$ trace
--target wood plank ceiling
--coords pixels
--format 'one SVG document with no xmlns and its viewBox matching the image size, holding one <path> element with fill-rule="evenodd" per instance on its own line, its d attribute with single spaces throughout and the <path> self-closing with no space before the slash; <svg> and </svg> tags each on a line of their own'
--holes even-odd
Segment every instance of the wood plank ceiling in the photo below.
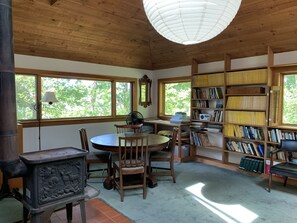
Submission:
<svg viewBox="0 0 297 223">
<path fill-rule="evenodd" d="M 190 46 L 186 46 L 170 42 L 158 34 L 149 23 L 143 9 L 142 0 L 16 0 L 12 0 L 14 40 L 15 53 L 20 54 L 63 59 L 110 65 L 147 69 L 161 69 L 187 65 L 191 64 L 192 58 L 196 58 L 199 62 L 207 62 L 223 60 L 225 54 L 229 54 L 233 58 L 261 55 L 266 54 L 268 45 L 275 52 L 281 52 L 297 50 L 297 0 L 243 0 L 238 14 L 228 28 L 215 38 L 206 42 Z"/>
</svg>

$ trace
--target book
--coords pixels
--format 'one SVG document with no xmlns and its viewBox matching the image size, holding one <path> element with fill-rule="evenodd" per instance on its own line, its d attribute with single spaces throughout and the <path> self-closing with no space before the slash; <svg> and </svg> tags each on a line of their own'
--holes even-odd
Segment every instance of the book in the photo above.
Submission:
<svg viewBox="0 0 297 223">
<path fill-rule="evenodd" d="M 241 169 L 245 169 L 245 157 L 242 157 L 240 161 L 239 168 Z"/>
<path fill-rule="evenodd" d="M 264 173 L 264 160 L 260 160 L 259 163 L 257 172 L 260 174 Z"/>
<path fill-rule="evenodd" d="M 264 145 L 260 144 L 258 144 L 257 147 L 257 149 L 261 157 L 264 157 Z M 269 157 L 269 156 L 268 155 L 268 157 Z"/>
<path fill-rule="evenodd" d="M 201 145 L 203 146 L 207 146 L 205 147 L 210 146 L 211 146 L 211 144 L 209 140 L 208 135 L 205 133 L 198 133 L 199 139 L 200 137 Z"/>
</svg>

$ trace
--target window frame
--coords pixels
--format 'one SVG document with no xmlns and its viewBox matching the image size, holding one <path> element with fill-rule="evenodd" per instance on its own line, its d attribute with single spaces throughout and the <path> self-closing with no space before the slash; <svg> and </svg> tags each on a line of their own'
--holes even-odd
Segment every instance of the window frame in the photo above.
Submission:
<svg viewBox="0 0 297 223">
<path fill-rule="evenodd" d="M 68 118 L 44 119 L 43 120 L 41 116 L 42 112 L 42 108 L 37 111 L 37 118 L 30 120 L 17 120 L 25 127 L 34 127 L 38 126 L 38 119 L 40 119 L 40 125 L 43 126 L 66 125 L 74 124 L 89 123 L 105 122 L 124 121 L 126 117 L 125 115 L 116 115 L 116 82 L 131 82 L 131 95 L 132 93 L 131 101 L 132 105 L 131 107 L 132 111 L 138 110 L 138 105 L 137 100 L 138 96 L 137 87 L 137 78 L 123 77 L 100 75 L 81 73 L 60 72 L 56 71 L 40 70 L 21 68 L 15 68 L 15 74 L 30 75 L 36 76 L 36 80 L 37 94 L 36 101 L 40 101 L 42 97 L 41 92 L 41 81 L 42 77 L 64 78 L 75 79 L 91 80 L 100 81 L 111 81 L 111 101 L 112 99 L 111 107 L 112 111 L 111 116 L 97 117 L 90 117 Z"/>
<path fill-rule="evenodd" d="M 181 76 L 183 77 L 178 77 L 168 78 L 158 79 L 158 118 L 166 120 L 168 120 L 173 116 L 171 115 L 165 115 L 165 84 L 175 83 L 190 82 L 191 84 L 191 76 Z M 190 103 L 191 106 L 191 100 L 189 103 Z"/>
</svg>

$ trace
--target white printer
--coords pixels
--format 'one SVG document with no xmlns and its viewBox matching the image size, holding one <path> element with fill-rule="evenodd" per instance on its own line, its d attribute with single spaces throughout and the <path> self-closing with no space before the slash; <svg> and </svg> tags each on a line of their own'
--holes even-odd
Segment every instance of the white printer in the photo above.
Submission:
<svg viewBox="0 0 297 223">
<path fill-rule="evenodd" d="M 185 114 L 187 113 L 183 112 L 176 112 L 174 116 L 171 117 L 170 122 L 173 123 L 179 124 L 184 123 L 189 123 L 190 121 L 190 117 Z"/>
</svg>

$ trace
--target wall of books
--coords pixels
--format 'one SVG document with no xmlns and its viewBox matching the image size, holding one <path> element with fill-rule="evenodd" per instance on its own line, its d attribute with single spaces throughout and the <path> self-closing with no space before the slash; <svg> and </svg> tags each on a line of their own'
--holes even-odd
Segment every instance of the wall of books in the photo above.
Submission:
<svg viewBox="0 0 297 223">
<path fill-rule="evenodd" d="M 287 126 L 288 127 L 281 126 L 280 119 L 281 112 L 280 77 L 280 72 L 292 71 L 292 69 L 297 70 L 297 64 L 287 65 L 273 65 L 274 59 L 273 51 L 268 46 L 267 62 L 267 66 L 243 69 L 231 70 L 231 58 L 226 54 L 224 64 L 224 71 L 209 73 L 199 73 L 198 62 L 194 59 L 192 65 L 192 95 L 191 118 L 191 154 L 195 154 L 198 157 L 214 159 L 207 155 L 216 152 L 218 161 L 227 164 L 235 165 L 240 169 L 258 174 L 269 173 L 269 166 L 270 152 L 278 148 L 282 139 L 290 139 L 297 140 L 297 127 Z M 282 161 L 285 155 L 281 152 L 277 154 L 276 161 Z"/>
</svg>

